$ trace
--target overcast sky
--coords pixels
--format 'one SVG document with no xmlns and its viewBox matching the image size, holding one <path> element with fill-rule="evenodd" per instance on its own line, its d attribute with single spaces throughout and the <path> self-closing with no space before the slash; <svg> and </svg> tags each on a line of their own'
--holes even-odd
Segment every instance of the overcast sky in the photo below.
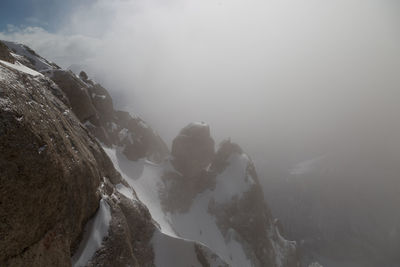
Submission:
<svg viewBox="0 0 400 267">
<path fill-rule="evenodd" d="M 324 154 L 339 143 L 351 143 L 355 140 L 397 140 L 399 106 L 400 64 L 399 1 L 349 0 L 326 1 L 316 0 L 112 0 L 64 1 L 32 0 L 28 1 L 3 1 L 0 13 L 1 30 L 0 39 L 14 40 L 28 44 L 40 54 L 65 68 L 72 66 L 74 70 L 84 69 L 109 89 L 119 107 L 135 112 L 148 121 L 169 143 L 181 128 L 191 121 L 201 120 L 210 123 L 217 141 L 227 136 L 236 141 L 260 162 L 278 160 L 294 161 Z"/>
</svg>

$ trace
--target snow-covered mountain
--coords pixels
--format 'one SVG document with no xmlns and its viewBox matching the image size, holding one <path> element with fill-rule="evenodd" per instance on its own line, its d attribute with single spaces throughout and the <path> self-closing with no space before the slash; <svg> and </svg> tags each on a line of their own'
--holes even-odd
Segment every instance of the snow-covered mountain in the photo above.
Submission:
<svg viewBox="0 0 400 267">
<path fill-rule="evenodd" d="M 11 266 L 201 266 L 299 266 L 296 243 L 283 239 L 279 222 L 273 218 L 264 198 L 253 163 L 238 145 L 226 140 L 215 150 L 209 127 L 204 123 L 194 123 L 183 128 L 174 141 L 170 152 L 160 136 L 140 118 L 122 111 L 115 110 L 110 96 L 105 88 L 91 80 L 82 72 L 78 76 L 46 60 L 24 45 L 8 42 L 0 43 L 0 212 L 2 216 L 0 229 L 0 266 Z"/>
</svg>

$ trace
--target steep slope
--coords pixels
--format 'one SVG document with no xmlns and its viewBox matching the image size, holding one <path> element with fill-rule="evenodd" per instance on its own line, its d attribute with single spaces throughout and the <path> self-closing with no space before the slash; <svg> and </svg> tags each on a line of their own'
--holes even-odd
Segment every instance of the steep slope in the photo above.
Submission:
<svg viewBox="0 0 400 267">
<path fill-rule="evenodd" d="M 282 238 L 269 210 L 265 203 L 254 165 L 250 159 L 239 146 L 226 140 L 220 144 L 218 151 L 214 154 L 214 142 L 211 137 L 209 126 L 203 123 L 194 123 L 184 128 L 173 142 L 171 163 L 174 169 L 165 172 L 163 178 L 164 183 L 163 198 L 164 209 L 168 212 L 169 218 L 179 235 L 194 240 L 198 240 L 207 245 L 232 266 L 297 266 L 296 246 L 294 242 L 287 241 Z"/>
<path fill-rule="evenodd" d="M 254 166 L 248 156 L 241 151 L 240 147 L 228 141 L 222 143 L 217 153 L 214 153 L 214 142 L 211 138 L 208 125 L 201 123 L 195 123 L 184 128 L 174 142 L 170 159 L 159 164 L 142 159 L 135 162 L 129 161 L 118 147 L 104 149 L 124 178 L 136 191 L 140 199 L 145 203 L 154 219 L 159 223 L 161 231 L 172 236 L 198 241 L 207 246 L 231 266 L 299 266 L 296 244 L 286 240 L 280 235 L 278 222 L 272 218 L 268 208 L 265 204 Z"/>
<path fill-rule="evenodd" d="M 25 45 L 7 41 L 1 41 L 3 45 L 7 46 L 13 59 L 18 61 L 25 66 L 35 70 L 40 71 L 51 69 L 60 69 L 60 67 L 38 55 L 37 53 L 27 46 Z"/>
<path fill-rule="evenodd" d="M 14 54 L 2 45 L 2 59 L 9 55 L 14 56 L 15 61 L 0 61 L 0 210 L 1 217 L 0 232 L 0 266 L 160 266 L 160 259 L 173 262 L 177 254 L 183 249 L 190 254 L 182 262 L 183 266 L 220 266 L 225 265 L 218 257 L 202 245 L 180 239 L 172 240 L 158 230 L 147 209 L 138 199 L 134 190 L 120 176 L 96 139 L 80 121 L 69 105 L 75 100 L 69 97 L 52 80 L 22 64 Z M 120 120 L 129 127 L 131 117 Z M 43 73 L 52 73 L 59 70 L 42 70 Z M 145 155 L 152 156 L 150 145 Z M 120 144 L 126 147 L 131 143 L 122 143 L 123 139 Z M 70 89 L 82 91 L 80 87 Z"/>
<path fill-rule="evenodd" d="M 13 143 L 17 146 L 24 144 L 17 153 L 20 159 L 14 172 L 1 177 L 2 183 L 10 185 L 2 190 L 1 213 L 8 214 L 10 218 L 20 218 L 24 221 L 16 225 L 14 230 L 5 227 L 2 234 L 10 235 L 9 240 L 14 240 L 18 249 L 6 248 L 7 253 L 0 256 L 0 262 L 5 265 L 36 266 L 44 265 L 75 266 L 269 266 L 299 266 L 295 242 L 286 241 L 281 235 L 278 222 L 274 220 L 265 202 L 253 163 L 239 146 L 228 141 L 222 143 L 216 153 L 209 127 L 203 123 L 191 124 L 184 128 L 174 141 L 171 155 L 160 137 L 142 120 L 125 112 L 115 110 L 110 96 L 105 88 L 89 79 L 83 71 L 78 76 L 69 71 L 62 70 L 54 64 L 42 58 L 26 46 L 7 42 L 9 49 L 0 65 L 2 86 L 1 102 L 6 123 L 0 139 L 9 140 L 18 137 Z M 48 222 L 42 231 L 31 231 L 35 236 L 28 240 L 14 235 L 13 231 L 23 236 L 28 230 L 27 211 L 30 207 L 21 205 L 13 209 L 5 199 L 14 195 L 23 203 L 28 202 L 24 183 L 17 180 L 23 178 L 35 183 L 29 197 L 48 196 L 33 202 L 35 212 L 32 216 L 47 220 L 39 216 L 44 210 L 48 211 Z M 1 142 L 0 146 L 6 152 L 0 158 L 2 171 L 13 165 L 16 157 L 13 148 L 8 148 L 8 142 Z M 23 151 L 37 142 L 32 157 L 27 159 L 35 165 L 25 164 Z M 64 175 L 51 175 L 44 177 L 40 172 L 35 174 L 36 165 L 45 171 L 60 172 Z M 57 239 L 62 245 L 48 246 L 49 240 Z M 76 164 L 71 178 L 69 174 L 69 162 Z M 60 227 L 64 232 L 48 232 L 55 227 Z M 22 119 L 26 130 L 19 130 L 18 126 Z M 0 241 L 2 248 L 8 247 L 8 240 Z M 52 201 L 57 203 L 50 209 L 45 209 Z M 38 136 L 38 140 L 31 140 L 25 136 Z M 20 111 L 7 115 L 9 111 L 16 108 Z M 36 229 L 44 226 L 37 221 Z M 52 192 L 49 196 L 37 192 Z M 48 162 L 59 162 L 49 167 Z M 21 173 L 20 168 L 26 169 L 26 173 Z M 50 155 L 44 161 L 42 155 Z"/>
<path fill-rule="evenodd" d="M 52 91 L 62 92 L 53 83 L 41 75 L 34 76 L 14 69 L 0 62 L 0 119 L 0 150 L 1 218 L 1 249 L 0 262 L 11 265 L 50 265 L 69 266 L 69 253 L 77 246 L 83 226 L 97 209 L 100 197 L 97 189 L 105 177 L 115 181 L 119 178 L 108 158 L 92 136 L 88 135 L 87 130 L 77 121 L 73 115 L 66 112 L 68 108 L 53 95 Z"/>
</svg>

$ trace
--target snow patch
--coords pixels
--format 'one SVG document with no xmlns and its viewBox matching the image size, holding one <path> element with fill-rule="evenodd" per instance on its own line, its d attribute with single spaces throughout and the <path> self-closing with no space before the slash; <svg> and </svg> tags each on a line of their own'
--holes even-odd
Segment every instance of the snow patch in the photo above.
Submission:
<svg viewBox="0 0 400 267">
<path fill-rule="evenodd" d="M 21 44 L 16 43 L 8 41 L 2 41 L 9 49 L 13 51 L 17 54 L 21 56 L 23 56 L 29 59 L 34 65 L 36 69 L 40 71 L 42 70 L 53 69 L 53 68 L 49 63 L 49 62 L 39 56 L 32 53 L 27 49 L 27 47 Z"/>
<path fill-rule="evenodd" d="M 217 176 L 216 183 L 216 187 L 214 191 L 214 200 L 219 203 L 226 203 L 231 201 L 234 196 L 240 198 L 243 193 L 247 192 L 254 183 L 253 179 L 247 176 L 247 167 L 250 161 L 250 160 L 246 154 L 234 154 L 229 157 L 228 161 L 229 165 L 224 171 L 224 172 Z"/>
<path fill-rule="evenodd" d="M 133 190 L 120 183 L 116 185 L 116 187 L 117 191 L 126 197 L 132 200 L 134 200 L 134 197 Z"/>
<path fill-rule="evenodd" d="M 105 199 L 101 199 L 99 209 L 96 213 L 95 218 L 88 222 L 85 228 L 85 231 L 83 239 L 76 253 L 72 258 L 72 266 L 75 267 L 86 266 L 89 261 L 91 260 L 95 253 L 101 246 L 103 240 L 108 234 L 109 225 L 111 220 L 111 209 L 109 205 Z"/>
<path fill-rule="evenodd" d="M 232 230 L 230 234 L 225 237 L 217 225 L 216 217 L 208 212 L 210 203 L 214 202 L 223 203 L 229 203 L 232 198 L 236 196 L 240 198 L 243 193 L 249 190 L 253 180 L 247 178 L 247 167 L 249 163 L 249 159 L 247 155 L 243 154 L 234 154 L 229 159 L 229 167 L 217 177 L 217 183 L 214 190 L 209 189 L 197 195 L 193 201 L 189 211 L 185 213 L 167 213 L 163 211 L 159 192 L 164 185 L 162 178 L 164 171 L 169 169 L 173 169 L 169 163 L 158 164 L 152 163 L 142 159 L 135 162 L 128 160 L 119 148 L 112 148 L 102 147 L 115 165 L 114 166 L 121 174 L 123 178 L 135 191 L 138 197 L 148 208 L 152 217 L 160 225 L 160 230 L 153 238 L 156 257 L 156 266 L 192 266 L 190 265 L 181 265 L 181 262 L 172 262 L 169 265 L 167 252 L 162 250 L 175 245 L 176 240 L 170 238 L 177 237 L 202 243 L 215 253 L 224 261 L 233 267 L 251 266 L 251 261 L 247 256 L 244 249 L 236 237 L 237 233 Z M 179 252 L 176 258 L 181 258 L 188 253 L 193 257 L 193 251 Z M 169 239 L 160 238 L 162 234 L 167 234 Z"/>
<path fill-rule="evenodd" d="M 140 127 L 146 129 L 150 127 L 142 121 L 139 121 L 139 123 Z"/>
<path fill-rule="evenodd" d="M 141 159 L 135 162 L 128 160 L 124 154 L 120 152 L 118 148 L 110 148 L 103 146 L 103 149 L 112 161 L 117 171 L 119 171 L 125 181 L 133 188 L 134 188 L 137 196 L 147 207 L 152 217 L 159 225 L 162 232 L 171 236 L 177 236 L 171 225 L 167 215 L 162 211 L 161 202 L 159 195 L 160 186 L 162 182 L 161 177 L 163 172 L 164 166 L 153 163 L 143 159 Z"/>
<path fill-rule="evenodd" d="M 231 266 L 236 267 L 247 266 L 251 266 L 250 261 L 246 254 L 244 249 L 235 237 L 236 234 L 232 228 L 225 238 L 217 224 L 215 216 L 209 213 L 209 207 L 210 203 L 222 204 L 231 202 L 233 197 L 241 198 L 242 194 L 250 189 L 251 182 L 246 179 L 247 171 L 247 167 L 249 163 L 249 157 L 245 154 L 233 154 L 229 159 L 229 165 L 224 172 L 217 176 L 216 186 L 214 190 L 209 189 L 196 196 L 189 211 L 185 213 L 177 213 L 167 214 L 171 224 L 176 231 L 178 235 L 191 240 L 195 240 L 204 244 L 218 255 Z"/>
<path fill-rule="evenodd" d="M 128 129 L 124 128 L 118 133 L 119 141 L 121 142 L 125 140 L 126 139 L 128 139 L 131 144 L 133 144 L 133 140 L 132 135 L 129 131 Z"/>
<path fill-rule="evenodd" d="M 39 76 L 43 77 L 43 74 L 42 74 L 23 65 L 18 62 L 14 63 L 10 63 L 6 61 L 0 60 L 0 63 L 15 70 L 25 73 L 32 76 Z"/>
<path fill-rule="evenodd" d="M 38 154 L 40 154 L 46 149 L 47 145 L 43 145 L 45 146 L 41 146 L 38 150 Z"/>
<path fill-rule="evenodd" d="M 101 95 L 93 93 L 92 92 L 92 97 L 93 99 L 97 97 L 98 98 L 100 98 L 104 100 L 105 98 L 106 100 L 106 95 Z"/>
</svg>

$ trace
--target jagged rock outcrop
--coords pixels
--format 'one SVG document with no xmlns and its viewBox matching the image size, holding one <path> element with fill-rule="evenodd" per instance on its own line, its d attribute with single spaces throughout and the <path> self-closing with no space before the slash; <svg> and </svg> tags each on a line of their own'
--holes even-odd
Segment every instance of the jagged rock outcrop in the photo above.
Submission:
<svg viewBox="0 0 400 267">
<path fill-rule="evenodd" d="M 40 73 L 28 68 L 18 60 L 26 56 L 15 55 L 18 64 L 4 64 L 0 62 L 0 216 L 0 266 L 156 266 L 161 266 L 163 260 L 180 263 L 172 266 L 227 266 L 220 258 L 207 248 L 194 242 L 170 237 L 160 232 L 149 211 L 137 197 L 135 191 L 119 174 L 95 137 L 101 140 L 101 136 L 94 131 L 89 131 L 80 121 L 88 119 L 81 114 L 90 114 L 94 111 L 95 118 L 99 120 L 98 128 L 105 127 L 100 120 L 107 117 L 111 101 L 104 105 L 95 101 L 90 93 L 106 93 L 105 89 L 98 85 L 89 83 L 91 87 L 71 73 L 54 68 L 42 71 L 55 79 L 56 83 Z M 148 136 L 149 140 L 142 143 L 146 146 L 135 157 L 160 157 L 164 151 L 157 146 L 152 147 L 153 137 L 158 136 L 141 120 L 126 113 L 113 110 L 113 122 L 119 125 L 111 125 L 113 135 L 120 133 L 135 135 L 132 139 L 140 141 Z M 76 98 L 83 96 L 73 90 L 83 91 L 91 96 L 77 105 Z M 132 142 L 122 143 L 126 140 L 119 136 L 115 146 L 128 147 Z M 190 253 L 192 257 L 176 258 L 182 250 Z M 94 108 L 89 111 L 79 105 L 92 104 Z M 25 50 L 25 46 L 15 46 Z"/>
<path fill-rule="evenodd" d="M 174 158 L 172 162 L 176 170 L 186 177 L 190 178 L 198 173 L 209 165 L 213 159 L 214 155 L 214 141 L 210 135 L 210 129 L 208 125 L 202 122 L 198 123 L 192 123 L 182 129 L 177 137 L 173 141 L 171 154 Z"/>
<path fill-rule="evenodd" d="M 51 93 L 57 86 L 42 76 L 33 77 L 2 66 L 1 71 L 0 86 L 1 90 L 0 101 L 0 150 L 1 220 L 0 231 L 2 238 L 0 245 L 0 262 L 14 266 L 28 266 L 48 265 L 69 266 L 69 254 L 77 245 L 84 225 L 97 209 L 100 196 L 97 190 L 104 177 L 116 182 L 120 179 L 107 156 L 95 140 L 61 101 Z"/>
<path fill-rule="evenodd" d="M 221 143 L 218 150 L 214 154 L 214 142 L 210 135 L 209 126 L 203 123 L 192 123 L 185 127 L 173 141 L 171 165 L 173 169 L 167 169 L 163 176 L 164 187 L 161 196 L 163 203 L 163 207 L 169 214 L 169 218 L 178 234 L 186 238 L 199 240 L 218 253 L 225 260 L 233 266 L 300 266 L 295 242 L 286 241 L 281 235 L 277 222 L 273 218 L 264 200 L 263 194 L 254 165 L 251 160 L 238 145 L 227 140 Z M 231 250 L 234 244 L 240 244 L 237 252 L 234 256 Z M 214 224 L 215 229 L 209 231 L 216 231 L 212 234 L 207 233 L 207 228 L 211 228 L 209 224 Z M 195 225 L 187 225 L 190 221 Z M 203 219 L 196 219 L 201 215 Z"/>
<path fill-rule="evenodd" d="M 7 41 L 0 41 L 8 47 L 12 54 L 13 58 L 23 65 L 35 70 L 40 71 L 51 69 L 60 69 L 60 67 L 54 63 L 47 60 L 39 55 L 33 50 L 27 46 L 22 44 L 18 44 L 13 42 Z"/>
<path fill-rule="evenodd" d="M 3 41 L 8 48 L 8 52 L 14 52 L 12 58 L 17 60 L 22 64 L 42 73 L 52 79 L 64 93 L 69 103 L 62 99 L 65 104 L 70 105 L 73 112 L 78 118 L 89 130 L 97 138 L 103 143 L 108 146 L 114 145 L 123 148 L 125 156 L 131 160 L 135 161 L 141 158 L 147 158 L 150 160 L 159 162 L 169 154 L 168 148 L 156 132 L 152 129 L 141 119 L 126 112 L 115 110 L 113 106 L 112 99 L 107 90 L 99 84 L 88 78 L 88 75 L 82 71 L 79 76 L 76 75 L 70 71 L 63 70 L 58 66 L 40 56 L 34 51 L 27 46 L 11 42 Z M 59 97 L 64 97 L 64 95 L 59 95 Z"/>
<path fill-rule="evenodd" d="M 82 123 L 103 143 L 108 146 L 114 145 L 122 148 L 126 157 L 131 160 L 135 161 L 141 158 L 147 158 L 154 161 L 161 161 L 168 153 L 168 148 L 159 136 L 144 121 L 137 117 L 131 116 L 128 112 L 118 111 L 114 110 L 112 99 L 107 90 L 100 85 L 87 78 L 86 73 L 82 72 L 79 77 L 74 74 L 70 71 L 60 70 L 50 70 L 43 73 L 50 77 L 63 91 L 67 96 L 71 104 L 72 109 Z"/>
</svg>

